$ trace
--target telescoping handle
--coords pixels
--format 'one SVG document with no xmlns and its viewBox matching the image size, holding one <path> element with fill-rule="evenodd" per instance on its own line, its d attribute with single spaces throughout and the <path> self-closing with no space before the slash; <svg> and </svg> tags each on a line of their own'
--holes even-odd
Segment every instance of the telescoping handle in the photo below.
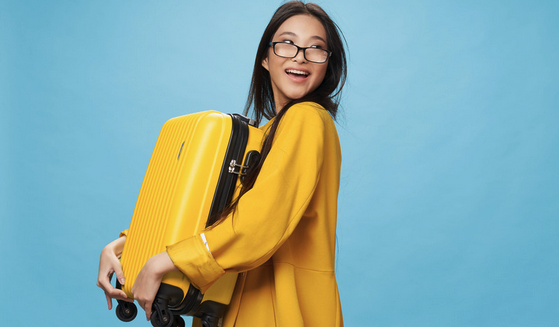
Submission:
<svg viewBox="0 0 559 327">
<path fill-rule="evenodd" d="M 255 120 L 247 117 L 243 115 L 239 114 L 231 114 L 231 116 L 233 116 L 237 117 L 242 121 L 249 125 L 254 127 L 258 127 Z"/>
</svg>

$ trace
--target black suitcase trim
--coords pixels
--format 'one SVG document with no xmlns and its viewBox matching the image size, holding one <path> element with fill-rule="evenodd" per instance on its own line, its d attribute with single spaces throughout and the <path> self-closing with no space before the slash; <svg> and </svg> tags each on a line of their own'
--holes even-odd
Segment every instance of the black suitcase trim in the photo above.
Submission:
<svg viewBox="0 0 559 327">
<path fill-rule="evenodd" d="M 243 155 L 246 149 L 246 145 L 248 141 L 249 134 L 248 119 L 238 114 L 231 114 L 232 122 L 232 130 L 222 168 L 212 203 L 206 226 L 207 228 L 220 219 L 218 214 L 223 211 L 232 200 L 237 180 L 241 172 L 231 172 L 232 164 L 236 163 L 240 166 L 243 161 Z"/>
</svg>

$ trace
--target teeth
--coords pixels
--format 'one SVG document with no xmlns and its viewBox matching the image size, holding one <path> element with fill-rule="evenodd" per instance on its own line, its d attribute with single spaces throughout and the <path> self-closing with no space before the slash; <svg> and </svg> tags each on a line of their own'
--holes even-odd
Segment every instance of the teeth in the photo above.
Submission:
<svg viewBox="0 0 559 327">
<path fill-rule="evenodd" d="M 286 70 L 287 73 L 297 74 L 298 75 L 302 75 L 306 76 L 309 75 L 307 72 L 296 70 Z"/>
</svg>

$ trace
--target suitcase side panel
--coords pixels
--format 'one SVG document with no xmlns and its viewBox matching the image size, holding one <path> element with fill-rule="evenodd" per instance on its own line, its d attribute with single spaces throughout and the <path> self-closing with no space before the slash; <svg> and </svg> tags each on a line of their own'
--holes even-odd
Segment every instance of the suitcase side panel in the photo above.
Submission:
<svg viewBox="0 0 559 327">
<path fill-rule="evenodd" d="M 173 222 L 177 228 L 167 228 L 165 238 L 173 243 L 196 234 L 204 229 L 212 203 L 212 197 L 215 191 L 224 156 L 226 152 L 231 132 L 231 123 L 229 118 L 221 113 L 205 117 L 200 123 L 199 127 L 193 135 L 191 142 L 187 150 L 188 157 L 179 177 L 179 190 L 170 213 L 174 217 L 184 217 Z"/>
<path fill-rule="evenodd" d="M 203 227 L 211 204 L 206 193 L 213 192 L 217 178 L 212 171 L 221 166 L 223 154 L 229 141 L 230 123 L 225 115 L 215 112 L 207 112 L 170 119 L 163 127 L 155 147 L 140 191 L 122 256 L 121 262 L 127 281 L 123 289 L 132 298 L 130 291 L 140 270 L 150 257 L 165 250 L 166 245 L 172 244 L 194 234 Z M 203 151 L 208 148 L 215 149 L 215 151 Z M 186 280 L 184 288 L 190 284 Z M 167 226 L 177 226 L 172 229 Z"/>
</svg>

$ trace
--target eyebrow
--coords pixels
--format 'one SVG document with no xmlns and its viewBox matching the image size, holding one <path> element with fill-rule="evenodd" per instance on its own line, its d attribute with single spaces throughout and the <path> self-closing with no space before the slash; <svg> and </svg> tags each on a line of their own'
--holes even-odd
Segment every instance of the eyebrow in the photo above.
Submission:
<svg viewBox="0 0 559 327">
<path fill-rule="evenodd" d="M 292 32 L 287 31 L 282 33 L 278 36 L 288 35 L 292 36 L 296 36 L 298 35 Z M 311 39 L 316 39 L 321 41 L 325 43 L 327 43 L 323 38 L 317 35 L 313 36 L 312 35 Z"/>
</svg>

